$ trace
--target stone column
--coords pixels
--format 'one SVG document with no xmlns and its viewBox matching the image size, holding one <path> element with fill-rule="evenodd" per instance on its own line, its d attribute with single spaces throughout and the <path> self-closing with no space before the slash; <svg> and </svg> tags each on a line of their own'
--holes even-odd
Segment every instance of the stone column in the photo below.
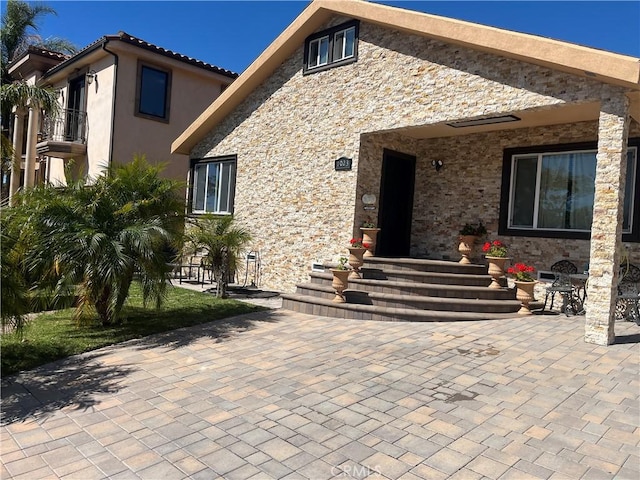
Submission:
<svg viewBox="0 0 640 480">
<path fill-rule="evenodd" d="M 603 98 L 601 103 L 598 132 L 598 145 L 592 229 L 591 234 L 588 287 L 587 292 L 585 335 L 585 342 L 601 345 L 610 345 L 615 341 L 614 325 L 615 321 L 614 310 L 617 291 L 618 270 L 620 261 L 623 209 L 623 202 L 625 183 L 627 146 L 629 123 L 629 101 L 621 91 L 613 91 L 607 98 Z"/>
<path fill-rule="evenodd" d="M 21 108 L 17 108 L 14 114 L 13 148 L 13 158 L 12 163 L 9 196 L 10 200 L 13 197 L 20 187 L 20 180 L 22 156 L 22 150 L 24 131 L 24 124 L 25 110 Z"/>
<path fill-rule="evenodd" d="M 27 139 L 25 159 L 25 167 L 24 188 L 32 188 L 35 184 L 35 173 L 36 151 L 37 136 L 39 124 L 39 119 L 40 115 L 39 108 L 31 106 L 29 109 L 27 133 Z"/>
</svg>

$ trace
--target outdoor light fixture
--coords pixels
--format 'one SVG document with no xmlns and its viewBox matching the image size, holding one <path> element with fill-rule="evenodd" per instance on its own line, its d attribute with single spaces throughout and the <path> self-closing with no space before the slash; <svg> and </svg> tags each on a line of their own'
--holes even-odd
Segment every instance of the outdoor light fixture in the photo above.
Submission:
<svg viewBox="0 0 640 480">
<path fill-rule="evenodd" d="M 507 115 L 503 116 L 499 116 L 483 118 L 474 120 L 470 120 L 447 123 L 447 125 L 456 128 L 484 125 L 502 123 L 513 122 L 522 120 L 520 118 L 513 115 Z"/>
<path fill-rule="evenodd" d="M 86 75 L 87 84 L 90 85 L 93 83 L 94 79 L 98 78 L 97 77 L 97 74 L 95 70 L 90 70 Z"/>
<path fill-rule="evenodd" d="M 439 170 L 443 167 L 443 163 L 442 160 L 432 160 L 431 164 L 435 167 L 436 171 L 441 171 Z"/>
<path fill-rule="evenodd" d="M 376 196 L 372 194 L 365 194 L 362 196 L 362 200 L 363 204 L 368 205 L 374 205 L 376 202 Z"/>
</svg>

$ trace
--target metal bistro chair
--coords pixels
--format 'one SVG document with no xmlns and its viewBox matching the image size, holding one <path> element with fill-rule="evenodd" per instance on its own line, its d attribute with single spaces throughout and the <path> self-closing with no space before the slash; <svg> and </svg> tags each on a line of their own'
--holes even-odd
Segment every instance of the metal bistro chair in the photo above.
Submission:
<svg viewBox="0 0 640 480">
<path fill-rule="evenodd" d="M 639 310 L 640 298 L 640 291 L 639 287 L 640 281 L 640 268 L 632 264 L 626 264 L 620 265 L 618 291 L 615 308 L 615 316 L 616 320 L 625 319 L 629 321 L 635 321 L 636 324 L 640 325 L 640 314 Z"/>
<path fill-rule="evenodd" d="M 556 294 L 561 294 L 563 301 L 562 311 L 568 316 L 570 311 L 569 304 L 572 298 L 573 288 L 570 275 L 577 273 L 577 266 L 568 260 L 562 260 L 553 264 L 550 269 L 554 274 L 554 281 L 546 290 L 545 301 L 542 311 L 545 312 L 546 310 L 549 297 L 551 297 L 551 302 L 549 306 L 549 310 L 552 310 Z M 578 313 L 574 311 L 573 314 Z"/>
</svg>

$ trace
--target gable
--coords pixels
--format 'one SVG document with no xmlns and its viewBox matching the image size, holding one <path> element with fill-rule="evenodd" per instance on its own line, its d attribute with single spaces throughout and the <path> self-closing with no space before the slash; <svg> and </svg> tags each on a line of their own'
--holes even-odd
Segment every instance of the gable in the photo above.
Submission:
<svg viewBox="0 0 640 480">
<path fill-rule="evenodd" d="M 280 64 L 302 45 L 305 38 L 325 25 L 332 16 L 340 15 L 395 29 L 400 32 L 426 37 L 500 56 L 566 72 L 586 78 L 597 78 L 602 82 L 637 90 L 640 76 L 640 65 L 638 59 L 539 37 L 469 23 L 360 1 L 321 1 L 316 0 L 274 41 L 225 93 L 204 112 L 172 145 L 173 151 L 187 153 L 212 128 L 234 109 L 248 94 L 269 77 Z"/>
</svg>

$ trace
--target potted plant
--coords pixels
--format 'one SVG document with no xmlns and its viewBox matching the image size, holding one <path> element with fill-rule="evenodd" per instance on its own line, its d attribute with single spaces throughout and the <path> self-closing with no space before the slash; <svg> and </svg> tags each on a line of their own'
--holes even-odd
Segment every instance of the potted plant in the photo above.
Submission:
<svg viewBox="0 0 640 480">
<path fill-rule="evenodd" d="M 352 268 L 352 271 L 348 278 L 362 278 L 360 273 L 360 269 L 364 262 L 364 254 L 367 249 L 370 248 L 370 244 L 363 242 L 363 238 L 352 238 L 350 241 L 350 245 L 349 249 L 350 255 L 348 260 L 349 264 Z"/>
<path fill-rule="evenodd" d="M 505 263 L 510 259 L 507 256 L 508 251 L 506 245 L 499 240 L 494 240 L 492 241 L 487 241 L 483 246 L 483 251 L 489 264 L 488 273 L 492 276 L 492 281 L 489 287 L 492 288 L 502 288 L 499 279 L 505 275 L 504 268 Z"/>
<path fill-rule="evenodd" d="M 459 245 L 458 249 L 462 256 L 462 257 L 459 263 L 464 264 L 470 264 L 471 262 L 470 257 L 472 257 L 474 245 L 477 241 L 479 237 L 486 235 L 487 231 L 485 226 L 480 222 L 477 224 L 466 223 L 459 231 Z"/>
<path fill-rule="evenodd" d="M 535 278 L 533 277 L 534 267 L 523 263 L 515 263 L 513 266 L 508 268 L 507 273 L 513 276 L 517 290 L 516 293 L 516 297 L 521 303 L 521 307 L 518 313 L 523 315 L 532 314 L 529 308 L 529 304 L 533 299 L 533 293 L 535 284 L 537 283 Z"/>
<path fill-rule="evenodd" d="M 364 257 L 374 256 L 376 243 L 378 234 L 381 229 L 376 227 L 376 225 L 369 217 L 360 227 L 363 237 L 363 244 L 367 244 L 366 250 L 364 254 Z"/>
<path fill-rule="evenodd" d="M 332 301 L 338 303 L 343 303 L 346 301 L 342 292 L 348 287 L 348 279 L 350 272 L 350 270 L 347 264 L 348 259 L 343 256 L 339 258 L 337 266 L 330 269 L 333 275 L 332 286 L 334 288 L 336 295 Z"/>
</svg>

